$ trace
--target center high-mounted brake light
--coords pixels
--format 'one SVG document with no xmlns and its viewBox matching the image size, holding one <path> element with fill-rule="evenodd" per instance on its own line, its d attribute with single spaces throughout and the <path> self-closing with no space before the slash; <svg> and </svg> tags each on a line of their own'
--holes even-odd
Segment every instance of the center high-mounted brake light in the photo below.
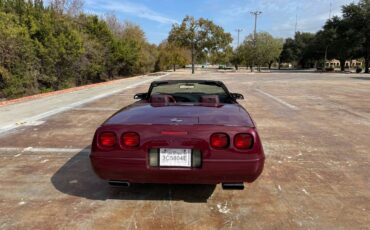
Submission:
<svg viewBox="0 0 370 230">
<path fill-rule="evenodd" d="M 210 143 L 213 148 L 219 149 L 223 149 L 228 147 L 229 145 L 229 136 L 227 134 L 223 133 L 213 133 L 210 139 Z"/>
<path fill-rule="evenodd" d="M 135 147 L 139 146 L 140 142 L 140 138 L 139 134 L 138 134 L 134 132 L 128 132 L 123 134 L 121 139 L 122 143 L 123 146 L 128 147 Z"/>
<path fill-rule="evenodd" d="M 114 146 L 116 143 L 116 135 L 112 132 L 104 132 L 99 135 L 99 140 L 98 138 L 99 144 L 100 146 L 109 148 Z"/>
</svg>

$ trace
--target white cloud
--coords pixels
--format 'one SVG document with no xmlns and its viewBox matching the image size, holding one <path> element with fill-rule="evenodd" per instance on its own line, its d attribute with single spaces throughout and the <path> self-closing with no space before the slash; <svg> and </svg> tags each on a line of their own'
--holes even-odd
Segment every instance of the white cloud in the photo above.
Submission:
<svg viewBox="0 0 370 230">
<path fill-rule="evenodd" d="M 111 11 L 118 13 L 129 14 L 138 17 L 161 23 L 162 24 L 170 24 L 177 23 L 176 20 L 165 16 L 157 12 L 152 10 L 146 6 L 141 4 L 134 3 L 129 1 L 108 1 L 110 2 L 89 0 L 86 2 L 87 6 L 95 11 Z"/>
<path fill-rule="evenodd" d="M 235 0 L 225 9 L 221 13 L 217 21 L 227 27 L 231 25 L 237 25 L 246 28 L 248 32 L 252 32 L 254 25 L 254 20 L 250 13 L 252 11 L 259 10 L 263 12 L 261 16 L 258 19 L 258 30 L 270 32 L 275 36 L 286 37 L 293 36 L 296 22 L 296 14 L 297 16 L 297 30 L 305 32 L 315 32 L 321 29 L 329 17 L 330 2 L 332 6 L 332 11 L 331 16 L 337 15 L 340 16 L 342 6 L 353 2 L 352 0 L 312 0 L 308 1 L 304 0 Z M 356 0 L 354 2 L 359 2 Z"/>
</svg>

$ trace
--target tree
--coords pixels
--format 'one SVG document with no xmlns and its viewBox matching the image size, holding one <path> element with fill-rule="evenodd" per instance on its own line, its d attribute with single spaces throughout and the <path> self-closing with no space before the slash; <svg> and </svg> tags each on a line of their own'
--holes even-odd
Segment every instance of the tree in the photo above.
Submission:
<svg viewBox="0 0 370 230">
<path fill-rule="evenodd" d="M 297 32 L 294 39 L 295 43 L 295 54 L 297 57 L 297 64 L 301 66 L 303 68 L 305 68 L 312 65 L 312 60 L 311 51 L 309 47 L 309 45 L 313 42 L 315 38 L 315 34 L 311 33 L 302 32 Z"/>
<path fill-rule="evenodd" d="M 226 65 L 230 63 L 233 55 L 233 51 L 231 46 L 227 46 L 225 49 L 221 50 L 217 50 L 211 51 L 209 57 L 209 61 L 213 64 L 222 64 Z"/>
<path fill-rule="evenodd" d="M 67 14 L 70 16 L 75 16 L 79 15 L 82 11 L 82 9 L 84 4 L 83 0 L 51 0 L 50 3 L 50 8 L 54 11 L 59 13 L 60 14 L 66 13 Z"/>
<path fill-rule="evenodd" d="M 359 36 L 362 48 L 358 56 L 364 57 L 365 61 L 365 72 L 369 74 L 370 56 L 370 0 L 360 0 L 358 4 L 354 4 L 354 3 L 347 5 L 343 7 L 343 16 L 344 20 L 348 23 L 348 27 L 352 28 L 355 34 Z"/>
<path fill-rule="evenodd" d="M 107 12 L 104 17 L 105 21 L 107 24 L 110 30 L 113 34 L 117 36 L 121 36 L 123 32 L 124 28 L 124 26 L 119 20 L 116 15 L 112 12 Z"/>
<path fill-rule="evenodd" d="M 243 64 L 244 59 L 243 54 L 243 47 L 239 45 L 233 52 L 231 58 L 230 57 L 230 62 L 234 65 L 236 70 L 238 70 L 239 66 L 239 65 Z"/>
<path fill-rule="evenodd" d="M 190 53 L 187 49 L 180 47 L 173 43 L 170 43 L 166 41 L 163 41 L 159 46 L 159 59 L 158 57 L 159 64 L 159 68 L 163 70 L 170 69 L 168 68 L 173 68 L 173 71 L 176 71 L 176 66 L 183 66 L 187 64 L 190 60 L 191 58 L 190 59 L 191 54 Z"/>
<path fill-rule="evenodd" d="M 259 64 L 259 66 L 266 64 L 268 64 L 269 69 L 271 69 L 271 65 L 275 62 L 278 61 L 280 55 L 282 51 L 283 44 L 283 40 L 281 39 L 276 38 L 272 37 L 269 33 L 263 32 L 257 34 L 256 50 L 257 60 L 256 64 Z"/>
<path fill-rule="evenodd" d="M 284 43 L 283 46 L 283 48 L 279 58 L 279 70 L 281 66 L 281 63 L 285 62 L 286 63 L 290 63 L 294 62 L 298 59 L 297 55 L 295 51 L 295 43 L 294 39 L 290 38 L 287 38 Z"/>
<path fill-rule="evenodd" d="M 42 92 L 51 91 L 88 83 L 105 81 L 118 76 L 120 77 L 153 71 L 158 59 L 157 46 L 147 42 L 144 33 L 140 27 L 131 23 L 123 23 L 116 21 L 119 26 L 118 30 L 112 26 L 112 20 L 104 20 L 95 15 L 88 15 L 81 12 L 82 0 L 50 0 L 48 7 L 44 7 L 42 0 L 25 1 L 21 0 L 0 0 L 0 97 L 12 98 Z"/>
<path fill-rule="evenodd" d="M 140 74 L 148 72 L 154 71 L 155 64 L 158 57 L 157 49 L 155 45 L 149 44 L 146 40 L 144 31 L 137 25 L 129 22 L 125 22 L 123 31 L 121 37 L 126 44 L 131 44 L 130 50 L 132 50 L 132 54 L 136 54 L 138 56 L 131 56 L 134 63 L 132 70 L 129 74 Z M 133 59 L 136 58 L 136 60 Z"/>
<path fill-rule="evenodd" d="M 174 43 L 191 50 L 192 73 L 194 74 L 194 65 L 196 56 L 200 57 L 203 56 L 207 57 L 210 52 L 224 52 L 232 41 L 232 37 L 230 33 L 225 33 L 222 27 L 215 24 L 211 21 L 206 19 L 201 18 L 197 20 L 190 16 L 186 16 L 180 25 L 176 24 L 173 25 L 168 38 L 169 42 Z"/>
<path fill-rule="evenodd" d="M 329 40 L 330 44 L 328 44 L 328 54 L 329 58 L 336 58 L 340 60 L 341 71 L 345 71 L 345 62 L 353 57 L 356 49 L 356 45 L 358 44 L 358 40 L 355 31 L 348 25 L 348 21 L 337 17 L 333 17 L 332 19 L 327 21 L 324 27 L 323 34 L 327 37 L 324 39 Z"/>
<path fill-rule="evenodd" d="M 248 66 L 252 66 L 254 62 L 257 66 L 260 71 L 260 66 L 267 65 L 271 68 L 272 63 L 278 61 L 281 51 L 282 51 L 283 43 L 282 39 L 274 38 L 270 34 L 265 32 L 261 32 L 256 34 L 257 40 L 254 44 L 253 34 L 249 35 L 237 49 L 237 53 L 238 57 L 242 57 L 244 63 Z M 238 58 L 234 60 L 241 60 Z"/>
</svg>

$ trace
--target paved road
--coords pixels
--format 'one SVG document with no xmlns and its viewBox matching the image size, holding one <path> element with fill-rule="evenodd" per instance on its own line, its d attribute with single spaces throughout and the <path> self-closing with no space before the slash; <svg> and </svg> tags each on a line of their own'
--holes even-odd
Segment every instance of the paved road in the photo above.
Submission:
<svg viewBox="0 0 370 230">
<path fill-rule="evenodd" d="M 162 79 L 214 79 L 224 81 L 231 91 L 243 93 L 247 99 L 239 102 L 250 112 L 257 123 L 267 156 L 264 173 L 255 183 L 247 185 L 245 191 L 224 191 L 218 186 L 143 185 L 125 189 L 111 188 L 93 174 L 88 159 L 89 148 L 94 129 L 116 110 L 133 102 L 132 96 L 138 92 L 145 92 L 152 77 L 142 77 L 123 80 L 117 84 L 0 107 L 1 126 L 0 149 L 0 229 L 49 228 L 105 229 L 109 226 L 113 229 L 297 229 L 367 229 L 370 224 L 370 141 L 370 79 L 356 75 L 297 73 L 267 73 L 263 74 L 219 73 L 202 73 L 194 76 L 180 72 L 162 77 Z"/>
</svg>

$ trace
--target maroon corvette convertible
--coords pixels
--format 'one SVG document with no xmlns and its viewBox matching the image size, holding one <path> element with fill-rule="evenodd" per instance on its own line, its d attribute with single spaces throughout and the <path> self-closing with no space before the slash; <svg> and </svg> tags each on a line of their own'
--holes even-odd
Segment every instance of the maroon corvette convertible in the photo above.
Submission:
<svg viewBox="0 0 370 230">
<path fill-rule="evenodd" d="M 92 144 L 91 161 L 94 170 L 99 177 L 106 180 L 112 185 L 128 186 L 132 183 L 203 184 L 213 184 L 222 183 L 224 189 L 244 189 L 244 182 L 253 182 L 262 172 L 265 158 L 261 142 L 254 123 L 247 111 L 235 101 L 244 97 L 240 94 L 230 93 L 222 82 L 201 80 L 175 80 L 173 81 L 153 81 L 148 92 L 135 95 L 134 99 L 140 99 L 139 101 L 118 111 L 96 130 Z"/>
</svg>

